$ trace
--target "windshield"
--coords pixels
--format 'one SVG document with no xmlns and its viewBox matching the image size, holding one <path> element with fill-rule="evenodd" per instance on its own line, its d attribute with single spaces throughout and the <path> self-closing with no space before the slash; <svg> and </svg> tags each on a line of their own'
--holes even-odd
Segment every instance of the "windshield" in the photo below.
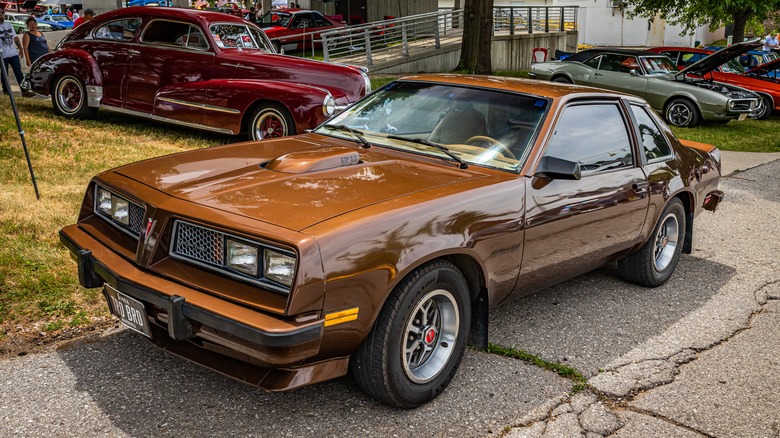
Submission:
<svg viewBox="0 0 780 438">
<path fill-rule="evenodd" d="M 50 16 L 49 19 L 49 21 L 58 22 L 69 22 L 70 20 L 65 16 Z"/>
<path fill-rule="evenodd" d="M 292 18 L 292 14 L 273 11 L 270 11 L 261 17 L 260 22 L 264 25 L 271 25 L 283 27 L 287 27 L 289 23 Z"/>
<path fill-rule="evenodd" d="M 677 69 L 675 68 L 674 64 L 669 58 L 664 56 L 662 57 L 640 57 L 640 60 L 644 69 L 647 75 L 648 74 L 676 73 Z"/>
<path fill-rule="evenodd" d="M 396 81 L 368 96 L 315 130 L 321 134 L 357 141 L 355 134 L 344 130 L 344 126 L 356 130 L 372 146 L 382 146 L 440 158 L 508 170 L 516 170 L 521 166 L 541 124 L 549 104 L 547 99 L 522 94 L 431 83 Z"/>
<path fill-rule="evenodd" d="M 730 73 L 741 74 L 745 72 L 745 68 L 739 63 L 738 59 L 732 59 L 726 63 L 721 66 L 722 71 L 726 73 Z"/>
<path fill-rule="evenodd" d="M 274 52 L 270 42 L 262 31 L 254 27 L 242 24 L 231 23 L 229 24 L 211 24 L 210 31 L 218 47 L 223 48 L 261 49 L 270 52 Z"/>
</svg>

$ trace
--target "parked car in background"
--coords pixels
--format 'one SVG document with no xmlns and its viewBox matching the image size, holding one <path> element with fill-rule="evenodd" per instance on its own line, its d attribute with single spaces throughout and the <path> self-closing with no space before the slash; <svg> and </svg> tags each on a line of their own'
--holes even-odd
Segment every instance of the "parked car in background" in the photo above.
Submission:
<svg viewBox="0 0 780 438">
<path fill-rule="evenodd" d="M 6 12 L 4 14 L 5 20 L 15 26 L 15 29 L 20 24 L 25 27 L 23 32 L 26 32 L 26 20 L 32 15 L 24 13 Z M 42 32 L 47 32 L 52 30 L 51 26 L 47 24 L 39 22 L 38 25 L 38 30 Z"/>
<path fill-rule="evenodd" d="M 357 68 L 276 54 L 272 45 L 259 27 L 237 17 L 219 13 L 180 8 L 136 8 L 120 9 L 102 14 L 73 30 L 61 43 L 58 50 L 40 58 L 31 67 L 29 88 L 42 95 L 50 95 L 55 111 L 62 116 L 86 118 L 94 116 L 98 108 L 194 128 L 235 135 L 246 133 L 252 140 L 294 134 L 319 125 L 339 109 L 357 100 L 370 90 L 370 81 L 365 73 Z"/>
<path fill-rule="evenodd" d="M 218 8 L 219 12 L 230 14 L 238 17 L 242 17 L 247 16 L 250 12 L 250 10 L 244 7 L 240 4 L 235 2 L 227 2 L 222 6 Z"/>
<path fill-rule="evenodd" d="M 282 391 L 342 376 L 350 370 L 362 390 L 384 403 L 404 408 L 420 406 L 443 392 L 457 371 L 468 340 L 486 348 L 490 308 L 615 261 L 623 278 L 651 288 L 667 282 L 683 254 L 692 252 L 694 217 L 704 210 L 715 210 L 719 202 L 720 154 L 715 146 L 679 141 L 642 99 L 607 91 L 516 79 L 479 76 L 427 75 L 398 80 L 359 101 L 312 132 L 293 137 L 215 147 L 154 158 L 101 173 L 89 183 L 77 223 L 60 230 L 61 240 L 77 259 L 80 283 L 87 288 L 103 287 L 109 307 L 120 320 L 164 349 L 266 390 Z"/>
<path fill-rule="evenodd" d="M 138 6 L 171 6 L 172 1 L 168 0 L 129 0 L 126 5 L 127 7 Z"/>
<path fill-rule="evenodd" d="M 761 110 L 761 99 L 757 94 L 743 88 L 706 79 L 691 78 L 686 75 L 692 72 L 700 76 L 729 60 L 709 57 L 679 71 L 668 57 L 649 51 L 611 48 L 598 48 L 583 51 L 570 56 L 564 60 L 532 64 L 529 76 L 545 80 L 591 86 L 618 91 L 642 97 L 672 125 L 684 127 L 695 126 L 704 121 L 728 122 L 733 119 L 741 120 Z"/>
<path fill-rule="evenodd" d="M 74 23 L 64 14 L 46 14 L 37 19 L 39 23 L 45 23 L 51 26 L 53 30 L 63 30 L 72 29 Z"/>
<path fill-rule="evenodd" d="M 722 58 L 728 58 L 728 61 L 703 74 L 719 82 L 736 85 L 757 93 L 762 99 L 762 106 L 753 116 L 758 119 L 766 119 L 775 111 L 780 110 L 780 84 L 773 77 L 776 67 L 771 64 L 764 64 L 756 68 L 753 73 L 748 73 L 738 60 L 742 55 L 750 49 L 751 45 L 734 45 L 716 51 L 705 49 L 681 47 L 655 47 L 648 50 L 669 56 L 680 70 L 714 53 L 719 53 L 723 50 L 729 51 L 722 54 Z M 755 73 L 762 70 L 761 74 Z M 696 75 L 692 71 L 690 75 Z"/>
<path fill-rule="evenodd" d="M 279 51 L 301 50 L 311 48 L 313 43 L 314 47 L 321 47 L 321 34 L 334 29 L 346 27 L 345 23 L 336 21 L 324 15 L 319 11 L 299 9 L 285 9 L 283 10 L 272 10 L 263 15 L 258 23 L 263 29 Z"/>
</svg>

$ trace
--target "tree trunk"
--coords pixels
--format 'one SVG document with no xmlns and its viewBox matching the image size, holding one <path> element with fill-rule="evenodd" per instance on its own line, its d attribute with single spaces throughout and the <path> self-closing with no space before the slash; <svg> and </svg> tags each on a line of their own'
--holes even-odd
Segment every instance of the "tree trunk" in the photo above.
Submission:
<svg viewBox="0 0 780 438">
<path fill-rule="evenodd" d="M 732 38 L 732 43 L 738 43 L 743 41 L 745 36 L 745 32 L 746 24 L 753 14 L 750 10 L 745 10 L 733 13 L 734 24 Z"/>
<path fill-rule="evenodd" d="M 475 74 L 492 74 L 491 47 L 493 32 L 493 0 L 464 0 L 464 11 L 463 36 L 460 59 L 457 70 Z"/>
</svg>

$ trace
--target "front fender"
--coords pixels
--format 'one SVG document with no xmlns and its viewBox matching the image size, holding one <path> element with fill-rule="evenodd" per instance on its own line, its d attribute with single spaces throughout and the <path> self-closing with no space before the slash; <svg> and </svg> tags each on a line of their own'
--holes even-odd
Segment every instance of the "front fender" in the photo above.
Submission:
<svg viewBox="0 0 780 438">
<path fill-rule="evenodd" d="M 31 67 L 29 75 L 32 89 L 39 94 L 46 95 L 50 93 L 53 77 L 61 75 L 71 75 L 80 79 L 88 86 L 102 86 L 102 75 L 96 62 L 88 52 L 80 49 L 68 48 L 46 54 L 39 58 Z"/>
</svg>

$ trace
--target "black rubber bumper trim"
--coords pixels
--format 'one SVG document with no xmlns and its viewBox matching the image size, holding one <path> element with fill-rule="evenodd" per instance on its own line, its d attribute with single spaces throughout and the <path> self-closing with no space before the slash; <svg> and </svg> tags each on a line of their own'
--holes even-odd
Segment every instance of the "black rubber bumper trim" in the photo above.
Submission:
<svg viewBox="0 0 780 438">
<path fill-rule="evenodd" d="M 292 347 L 321 339 L 323 329 L 323 325 L 314 325 L 283 333 L 271 333 L 248 326 L 242 323 L 192 305 L 186 302 L 184 298 L 176 295 L 168 296 L 120 277 L 92 256 L 90 251 L 80 248 L 66 235 L 60 231 L 60 240 L 76 257 L 79 264 L 79 278 L 83 287 L 99 287 L 105 282 L 110 284 L 122 292 L 140 301 L 152 304 L 168 311 L 169 334 L 173 339 L 181 340 L 193 337 L 191 321 L 196 321 L 206 326 L 211 327 L 261 346 L 280 348 Z M 87 282 L 82 281 L 82 273 Z M 98 280 L 101 284 L 95 285 Z"/>
</svg>

